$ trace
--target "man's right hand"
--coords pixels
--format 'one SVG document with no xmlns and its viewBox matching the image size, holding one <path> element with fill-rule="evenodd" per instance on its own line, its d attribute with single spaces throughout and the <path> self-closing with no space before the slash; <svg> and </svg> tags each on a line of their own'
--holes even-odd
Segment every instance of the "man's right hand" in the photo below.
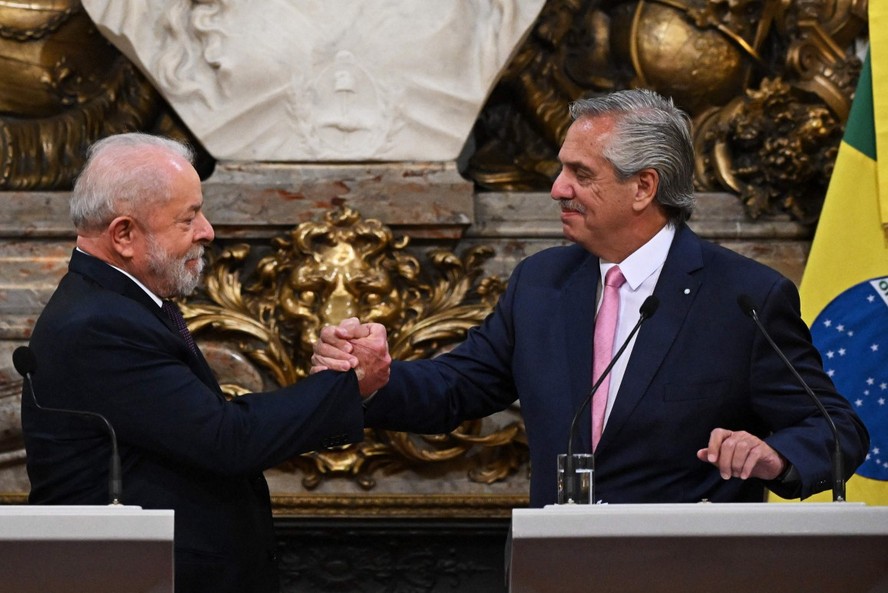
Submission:
<svg viewBox="0 0 888 593">
<path fill-rule="evenodd" d="M 326 326 L 321 331 L 319 340 L 314 344 L 310 373 L 314 373 L 324 370 L 346 371 L 354 367 L 358 377 L 360 392 L 363 397 L 369 396 L 388 382 L 390 371 L 391 359 L 388 349 L 386 327 L 377 323 L 361 324 L 357 318 L 348 318 L 336 326 Z"/>
</svg>

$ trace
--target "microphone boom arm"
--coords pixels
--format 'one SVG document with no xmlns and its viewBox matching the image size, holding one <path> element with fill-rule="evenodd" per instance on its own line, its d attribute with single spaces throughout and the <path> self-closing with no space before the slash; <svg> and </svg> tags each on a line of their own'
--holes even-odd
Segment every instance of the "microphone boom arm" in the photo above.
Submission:
<svg viewBox="0 0 888 593">
<path fill-rule="evenodd" d="M 837 427 L 823 404 L 771 337 L 758 317 L 755 307 L 748 295 L 740 295 L 738 302 L 743 310 L 751 317 L 764 337 L 812 400 L 826 421 L 834 439 L 834 449 L 832 457 L 833 488 L 832 486 L 833 501 L 842 503 L 845 499 L 844 462 Z"/>
<path fill-rule="evenodd" d="M 573 448 L 578 420 L 583 410 L 588 406 L 604 379 L 608 376 L 616 362 L 621 356 L 640 328 L 643 322 L 654 314 L 659 304 L 659 299 L 653 295 L 649 295 L 639 309 L 640 317 L 628 336 L 594 384 L 573 417 L 569 430 L 567 451 L 564 468 L 564 476 L 565 490 L 568 494 L 568 499 L 573 500 L 577 495 L 576 471 L 573 458 Z"/>
<path fill-rule="evenodd" d="M 26 382 L 33 402 L 36 408 L 42 411 L 80 415 L 84 415 L 100 419 L 105 425 L 110 436 L 112 451 L 109 467 L 109 505 L 122 505 L 122 477 L 121 464 L 118 449 L 116 434 L 111 424 L 103 415 L 89 411 L 54 408 L 41 406 L 36 397 L 32 379 L 32 373 L 36 365 L 36 359 L 28 346 L 21 346 L 13 352 L 13 362 L 16 369 Z"/>
</svg>

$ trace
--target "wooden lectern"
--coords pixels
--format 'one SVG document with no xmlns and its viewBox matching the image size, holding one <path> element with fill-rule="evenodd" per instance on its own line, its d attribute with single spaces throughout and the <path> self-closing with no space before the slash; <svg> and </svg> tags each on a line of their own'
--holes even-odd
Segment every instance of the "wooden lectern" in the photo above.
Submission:
<svg viewBox="0 0 888 593">
<path fill-rule="evenodd" d="M 171 593 L 173 589 L 173 541 L 174 527 L 172 510 L 143 510 L 137 506 L 0 506 L 0 592 L 21 593 Z"/>
<path fill-rule="evenodd" d="M 564 505 L 535 509 L 514 509 L 512 519 L 512 545 L 509 578 L 512 593 L 617 593 L 888 593 L 888 508 L 847 503 L 816 503 L 596 505 Z"/>
</svg>

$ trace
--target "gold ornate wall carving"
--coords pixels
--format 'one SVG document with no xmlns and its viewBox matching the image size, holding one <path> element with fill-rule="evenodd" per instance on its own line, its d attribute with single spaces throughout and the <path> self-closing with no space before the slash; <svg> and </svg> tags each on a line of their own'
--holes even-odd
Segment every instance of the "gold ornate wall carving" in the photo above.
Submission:
<svg viewBox="0 0 888 593">
<path fill-rule="evenodd" d="M 483 187 L 504 190 L 546 190 L 558 171 L 557 150 L 569 124 L 566 105 L 578 97 L 641 85 L 671 96 L 694 117 L 697 154 L 697 188 L 702 191 L 731 191 L 741 198 L 750 216 L 786 212 L 802 222 L 817 219 L 861 64 L 853 52 L 855 39 L 866 34 L 866 0 L 549 0 L 534 29 L 495 90 L 476 127 L 477 148 L 470 160 L 468 172 Z"/>
<path fill-rule="evenodd" d="M 138 130 L 159 133 L 197 144 L 142 74 L 98 33 L 77 0 L 34 0 L 27 2 L 0 0 L 0 190 L 52 190 L 69 188 L 83 164 L 86 148 L 96 140 L 115 133 Z M 205 176 L 213 165 L 198 145 L 200 170 Z"/>
<path fill-rule="evenodd" d="M 866 33 L 867 0 L 549 0 L 525 44 L 521 47 L 475 126 L 476 148 L 466 172 L 483 188 L 506 190 L 546 190 L 557 171 L 555 155 L 569 123 L 565 105 L 580 96 L 642 85 L 670 95 L 694 116 L 698 155 L 697 184 L 700 191 L 731 191 L 740 197 L 752 217 L 786 211 L 799 221 L 811 222 L 817 218 L 861 64 L 853 52 L 855 39 Z M 194 141 L 139 72 L 97 34 L 77 0 L 40 0 L 28 3 L 0 1 L 0 89 L 0 189 L 65 189 L 81 165 L 84 148 L 97 139 L 122 130 L 151 130 Z M 202 152 L 202 174 L 212 169 L 211 159 Z"/>
<path fill-rule="evenodd" d="M 461 257 L 442 249 L 430 252 L 427 261 L 432 270 L 423 269 L 419 260 L 407 252 L 408 238 L 395 239 L 390 229 L 375 219 L 365 220 L 355 211 L 345 207 L 327 212 L 322 222 L 307 222 L 272 240 L 272 252 L 257 260 L 254 271 L 248 271 L 252 248 L 244 243 L 223 248 L 212 260 L 204 295 L 181 305 L 188 323 L 231 397 L 268 387 L 290 384 L 307 375 L 312 348 L 322 327 L 352 316 L 387 325 L 392 358 L 407 360 L 431 357 L 462 341 L 468 329 L 482 322 L 505 287 L 498 277 L 482 276 L 482 263 L 494 253 L 484 245 L 467 250 Z M 292 459 L 283 470 L 299 472 L 305 489 L 315 489 L 325 478 L 347 477 L 366 490 L 374 489 L 377 471 L 388 475 L 430 464 L 463 461 L 471 481 L 489 484 L 507 477 L 527 460 L 523 424 L 517 421 L 490 429 L 481 421 L 470 421 L 446 435 L 417 435 L 367 429 L 363 443 L 337 449 L 317 452 Z"/>
</svg>

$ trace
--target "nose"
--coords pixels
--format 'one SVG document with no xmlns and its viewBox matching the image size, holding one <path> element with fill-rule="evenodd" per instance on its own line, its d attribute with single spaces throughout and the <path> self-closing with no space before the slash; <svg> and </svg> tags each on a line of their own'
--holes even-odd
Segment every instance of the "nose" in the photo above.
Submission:
<svg viewBox="0 0 888 593">
<path fill-rule="evenodd" d="M 574 198 L 574 194 L 572 186 L 565 177 L 563 168 L 554 181 L 551 190 L 551 196 L 553 200 L 572 199 Z"/>
<path fill-rule="evenodd" d="M 214 238 L 214 230 L 211 224 L 202 212 L 199 212 L 195 223 L 197 226 L 197 230 L 195 234 L 195 239 L 197 242 L 208 243 L 212 242 Z"/>
</svg>

